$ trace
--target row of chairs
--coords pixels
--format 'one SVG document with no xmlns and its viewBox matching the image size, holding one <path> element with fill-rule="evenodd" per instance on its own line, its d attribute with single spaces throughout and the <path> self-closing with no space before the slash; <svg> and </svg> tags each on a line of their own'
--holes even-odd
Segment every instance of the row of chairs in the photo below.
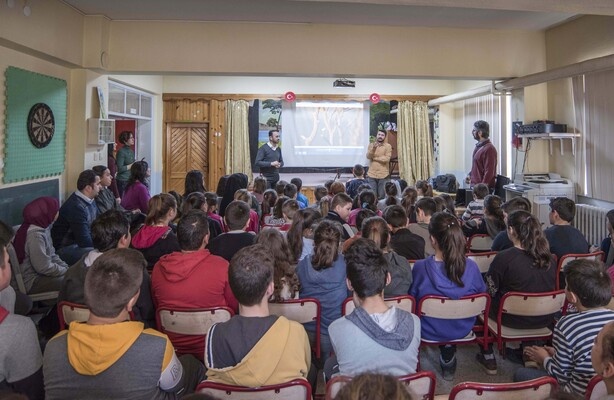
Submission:
<svg viewBox="0 0 614 400">
<path fill-rule="evenodd" d="M 429 371 L 423 371 L 397 378 L 414 399 L 435 400 L 471 400 L 475 399 L 488 400 L 542 400 L 550 398 L 558 388 L 558 382 L 552 377 L 543 377 L 528 381 L 512 383 L 491 383 L 463 382 L 454 386 L 448 395 L 434 395 L 436 380 L 434 373 Z M 196 389 L 197 393 L 209 394 L 219 399 L 238 400 L 312 400 L 312 391 L 310 385 L 305 379 L 296 379 L 286 383 L 255 388 L 240 387 L 207 381 L 203 381 Z M 597 400 L 608 394 L 601 376 L 595 376 L 589 383 L 585 396 L 585 400 Z M 326 383 L 326 400 L 332 400 L 345 385 L 351 382 L 352 378 L 347 376 L 336 376 Z"/>
<path fill-rule="evenodd" d="M 425 296 L 418 305 L 412 296 L 399 296 L 386 299 L 386 303 L 420 316 L 443 319 L 462 319 L 476 317 L 481 320 L 466 337 L 447 342 L 439 342 L 422 339 L 423 345 L 458 344 L 476 342 L 485 347 L 492 341 L 496 341 L 500 353 L 504 354 L 504 342 L 511 341 L 546 339 L 551 338 L 552 332 L 549 328 L 535 329 L 517 329 L 506 327 L 502 322 L 503 315 L 510 314 L 525 316 L 538 316 L 554 314 L 562 310 L 566 298 L 563 290 L 543 293 L 528 293 L 510 292 L 503 297 L 495 320 L 489 318 L 491 297 L 485 293 L 468 296 L 455 300 L 440 296 Z M 235 314 L 227 307 L 212 307 L 214 308 L 192 310 L 161 308 L 156 314 L 157 327 L 161 332 L 188 335 L 199 335 L 204 336 L 212 324 L 229 320 Z M 284 316 L 291 320 L 303 323 L 315 321 L 317 329 L 315 353 L 319 358 L 320 354 L 319 332 L 321 313 L 321 305 L 317 299 L 303 298 L 268 304 L 271 314 Z M 86 321 L 90 311 L 83 305 L 60 301 L 58 308 L 58 316 L 61 326 L 65 327 L 72 321 Z M 351 297 L 342 304 L 342 314 L 346 315 L 352 312 L 355 307 Z"/>
</svg>

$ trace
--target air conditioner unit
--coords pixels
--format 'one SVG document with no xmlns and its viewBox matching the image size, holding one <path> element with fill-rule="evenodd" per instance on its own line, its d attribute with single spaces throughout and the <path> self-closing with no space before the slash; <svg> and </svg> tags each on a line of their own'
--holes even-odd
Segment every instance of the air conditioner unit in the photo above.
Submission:
<svg viewBox="0 0 614 400">
<path fill-rule="evenodd" d="M 100 146 L 109 143 L 113 143 L 115 140 L 115 120 L 109 119 L 90 118 L 88 121 L 88 143 L 92 145 L 98 145 Z"/>
<path fill-rule="evenodd" d="M 333 87 L 349 87 L 354 88 L 355 86 L 355 81 L 353 81 L 345 79 L 339 79 L 333 82 Z"/>
</svg>

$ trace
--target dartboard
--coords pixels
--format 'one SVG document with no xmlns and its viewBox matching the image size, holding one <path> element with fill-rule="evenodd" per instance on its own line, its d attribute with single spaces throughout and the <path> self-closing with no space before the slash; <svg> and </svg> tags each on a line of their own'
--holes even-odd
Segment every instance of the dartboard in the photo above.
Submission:
<svg viewBox="0 0 614 400">
<path fill-rule="evenodd" d="M 27 121 L 27 128 L 29 137 L 33 145 L 38 148 L 43 148 L 49 145 L 54 135 L 55 122 L 53 113 L 49 106 L 43 103 L 36 103 L 30 110 Z"/>
</svg>

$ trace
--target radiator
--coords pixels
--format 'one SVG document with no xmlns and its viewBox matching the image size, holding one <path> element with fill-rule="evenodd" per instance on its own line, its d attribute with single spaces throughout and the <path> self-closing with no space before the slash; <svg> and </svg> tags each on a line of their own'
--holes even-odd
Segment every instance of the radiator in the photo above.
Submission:
<svg viewBox="0 0 614 400">
<path fill-rule="evenodd" d="M 589 244 L 599 246 L 604 238 L 608 236 L 607 227 L 607 220 L 606 215 L 608 210 L 603 208 L 584 204 L 576 204 L 576 214 L 574 222 L 575 227 L 579 229 L 585 236 Z"/>
</svg>

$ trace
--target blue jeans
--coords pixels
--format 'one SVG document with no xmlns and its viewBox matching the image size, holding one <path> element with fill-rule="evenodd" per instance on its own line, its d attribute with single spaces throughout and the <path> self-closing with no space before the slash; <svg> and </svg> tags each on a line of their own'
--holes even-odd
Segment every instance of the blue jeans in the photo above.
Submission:
<svg viewBox="0 0 614 400">
<path fill-rule="evenodd" d="M 546 376 L 548 376 L 548 374 L 545 370 L 541 369 L 527 368 L 522 367 L 517 369 L 514 374 L 513 378 L 514 382 L 521 382 L 530 380 Z"/>
<path fill-rule="evenodd" d="M 68 246 L 63 247 L 56 251 L 56 254 L 65 262 L 70 266 L 74 264 L 81 259 L 83 255 L 93 250 L 93 247 L 84 248 L 80 248 L 77 244 L 73 244 Z"/>
<path fill-rule="evenodd" d="M 377 179 L 369 177 L 367 179 L 368 184 L 370 185 L 372 189 L 380 200 L 385 198 L 386 196 L 385 187 L 386 183 L 390 181 L 389 177 L 381 179 Z"/>
</svg>

